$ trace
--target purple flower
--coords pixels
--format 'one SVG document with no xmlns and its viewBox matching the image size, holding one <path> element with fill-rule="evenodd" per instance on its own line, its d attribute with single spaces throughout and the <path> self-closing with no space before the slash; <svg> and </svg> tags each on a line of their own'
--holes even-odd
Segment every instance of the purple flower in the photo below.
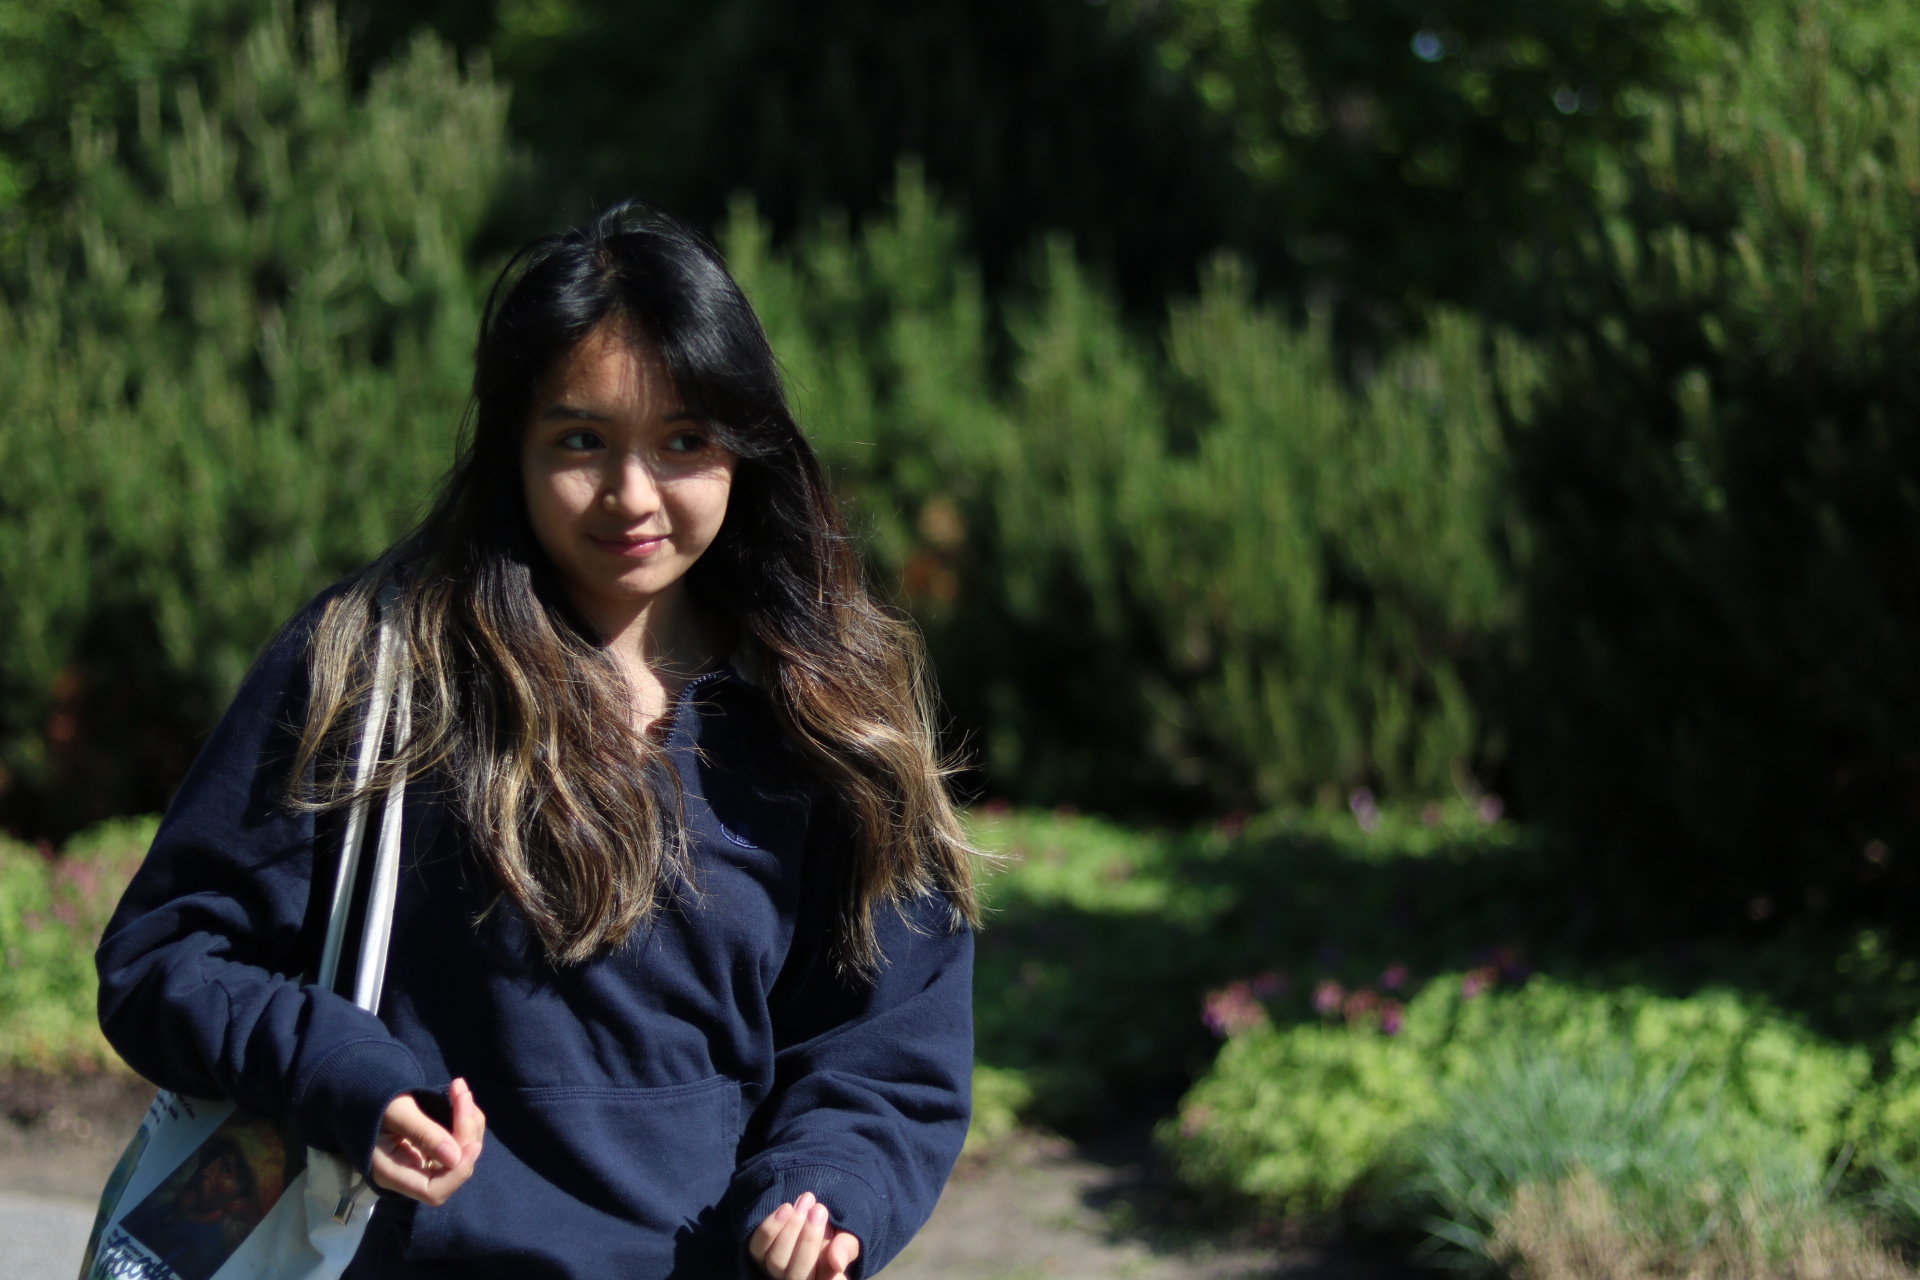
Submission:
<svg viewBox="0 0 1920 1280">
<path fill-rule="evenodd" d="M 1491 966 L 1483 966 L 1469 971 L 1463 975 L 1461 991 L 1463 1000 L 1472 1000 L 1495 985 L 1498 979 L 1498 971 Z"/>
<path fill-rule="evenodd" d="M 1368 788 L 1359 788 L 1350 795 L 1350 807 L 1363 831 L 1371 832 L 1377 829 L 1381 817 L 1374 797 Z"/>
<path fill-rule="evenodd" d="M 1387 990 L 1398 990 L 1407 984 L 1409 977 L 1409 971 L 1406 965 L 1396 963 L 1383 972 L 1380 979 L 1380 985 Z"/>
<path fill-rule="evenodd" d="M 1340 1010 L 1345 1000 L 1345 992 L 1339 982 L 1327 978 L 1316 985 L 1312 998 L 1312 1006 L 1317 1013 L 1323 1016 L 1331 1016 Z"/>
<path fill-rule="evenodd" d="M 1203 1022 L 1219 1037 L 1226 1038 L 1252 1030 L 1266 1023 L 1268 1018 L 1265 1006 L 1255 996 L 1248 983 L 1237 980 L 1227 986 L 1207 994 L 1204 1001 Z"/>
<path fill-rule="evenodd" d="M 1485 824 L 1493 824 L 1500 821 L 1504 813 L 1504 803 L 1500 796 L 1494 795 L 1486 795 L 1480 801 L 1476 810 L 1479 820 Z"/>
<path fill-rule="evenodd" d="M 1404 1007 L 1399 1001 L 1389 1000 L 1384 1002 L 1381 1008 L 1381 1030 L 1383 1034 L 1390 1036 L 1398 1035 L 1404 1027 Z"/>
</svg>

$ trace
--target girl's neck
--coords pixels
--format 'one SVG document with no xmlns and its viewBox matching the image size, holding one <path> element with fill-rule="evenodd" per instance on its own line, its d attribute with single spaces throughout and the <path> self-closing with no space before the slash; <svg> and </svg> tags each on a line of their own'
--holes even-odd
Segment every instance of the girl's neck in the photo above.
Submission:
<svg viewBox="0 0 1920 1280">
<path fill-rule="evenodd" d="M 627 679 L 634 696 L 634 728 L 642 732 L 666 713 L 681 690 L 695 677 L 715 667 L 724 659 L 730 638 L 723 623 L 693 600 L 683 578 L 633 609 L 613 608 L 592 601 L 576 601 L 576 606 L 603 639 L 608 654 Z"/>
</svg>

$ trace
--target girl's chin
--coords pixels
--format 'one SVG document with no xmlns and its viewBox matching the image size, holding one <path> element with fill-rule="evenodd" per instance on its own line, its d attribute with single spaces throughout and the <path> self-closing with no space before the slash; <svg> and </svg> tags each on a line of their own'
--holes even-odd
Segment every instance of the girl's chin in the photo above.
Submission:
<svg viewBox="0 0 1920 1280">
<path fill-rule="evenodd" d="M 597 579 L 589 592 L 611 603 L 616 602 L 642 607 L 684 578 L 685 567 L 648 564 L 644 569 L 636 569 L 623 574 Z"/>
</svg>

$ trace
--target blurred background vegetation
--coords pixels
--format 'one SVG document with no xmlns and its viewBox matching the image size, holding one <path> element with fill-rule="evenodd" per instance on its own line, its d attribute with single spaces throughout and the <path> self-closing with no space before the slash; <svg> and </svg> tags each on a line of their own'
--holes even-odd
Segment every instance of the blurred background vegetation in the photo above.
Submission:
<svg viewBox="0 0 1920 1280">
<path fill-rule="evenodd" d="M 511 248 L 639 191 L 709 229 L 762 311 L 806 422 L 869 541 L 874 576 L 926 629 L 983 840 L 1014 854 L 981 955 L 982 1114 L 1082 1128 L 1164 1111 L 1163 1142 L 1193 1186 L 1257 1211 L 1429 1223 L 1434 1249 L 1488 1262 L 1579 1252 L 1566 1223 L 1629 1221 L 1615 1251 L 1843 1249 L 1825 1212 L 1839 1197 L 1917 1222 L 1920 801 L 1920 13 L 1899 0 L 662 0 L 398 0 L 342 8 L 270 0 L 13 0 L 0 21 L 0 783 L 10 975 L 79 867 L 122 875 L 135 828 L 96 824 L 159 811 L 256 649 L 281 618 L 401 531 L 451 454 L 479 297 Z M 16 1011 L 85 1000 L 85 966 L 3 990 L 12 1062 L 59 1058 L 61 1016 Z M 1760 1221 L 1803 1222 L 1783 1244 Z"/>
</svg>

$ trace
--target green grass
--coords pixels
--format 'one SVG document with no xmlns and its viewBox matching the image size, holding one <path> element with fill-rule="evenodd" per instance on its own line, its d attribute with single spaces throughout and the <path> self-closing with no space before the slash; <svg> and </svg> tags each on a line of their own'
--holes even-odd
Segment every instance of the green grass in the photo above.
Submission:
<svg viewBox="0 0 1920 1280">
<path fill-rule="evenodd" d="M 1431 1214 L 1424 1219 L 1437 1255 L 1458 1265 L 1481 1267 L 1510 1262 L 1502 1232 L 1512 1222 L 1517 1199 L 1530 1189 L 1558 1188 L 1585 1174 L 1605 1196 L 1627 1236 L 1643 1242 L 1674 1265 L 1715 1246 L 1753 1249 L 1760 1264 L 1782 1262 L 1811 1230 L 1846 1214 L 1832 1198 L 1826 1177 L 1829 1168 L 1791 1128 L 1756 1116 L 1732 1096 L 1687 1096 L 1684 1065 L 1662 1071 L 1623 1051 L 1580 1058 L 1549 1052 L 1512 1052 L 1490 1063 L 1481 1079 L 1446 1096 L 1440 1119 L 1411 1136 L 1403 1196 Z"/>
<path fill-rule="evenodd" d="M 1362 989 L 1396 966 L 1427 974 L 1526 946 L 1569 913 L 1546 902 L 1553 887 L 1540 850 L 1513 824 L 1484 824 L 1462 803 L 1428 814 L 1388 812 L 1370 833 L 1346 815 L 1308 812 L 1259 818 L 1243 826 L 1168 832 L 1124 828 L 1093 818 L 1029 811 L 973 814 L 975 840 L 1002 859 L 986 883 L 989 923 L 981 937 L 976 973 L 976 1030 L 982 1062 L 1026 1073 L 1034 1089 L 1030 1115 L 1066 1130 L 1092 1128 L 1145 1107 L 1166 1108 L 1211 1061 L 1219 1042 L 1201 1020 L 1205 993 L 1232 980 L 1271 972 L 1284 988 L 1285 1017 L 1309 1017 L 1314 986 L 1327 979 Z M 1518 896 L 1542 904 L 1529 915 L 1512 910 Z"/>
</svg>

